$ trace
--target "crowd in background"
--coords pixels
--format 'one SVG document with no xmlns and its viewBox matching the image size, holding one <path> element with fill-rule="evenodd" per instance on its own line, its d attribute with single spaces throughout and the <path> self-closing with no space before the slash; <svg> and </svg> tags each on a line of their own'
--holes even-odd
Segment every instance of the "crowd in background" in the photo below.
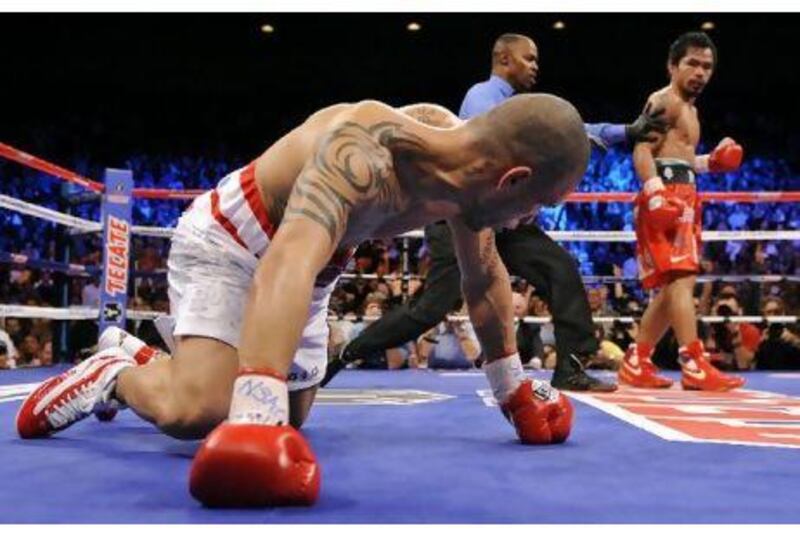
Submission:
<svg viewBox="0 0 800 533">
<path fill-rule="evenodd" d="M 341 280 L 331 300 L 331 315 L 349 319 L 333 323 L 331 349 L 357 334 L 367 324 L 359 317 L 376 317 L 423 290 L 429 260 L 424 240 L 411 239 L 407 241 L 412 279 L 405 284 L 392 277 L 401 275 L 401 240 L 362 244 L 349 266 L 349 271 L 386 278 Z M 101 242 L 96 234 L 71 235 L 62 227 L 0 208 L 0 250 L 38 259 L 101 266 Z M 65 346 L 67 359 L 93 344 L 97 327 L 89 321 L 75 321 L 64 330 L 47 320 L 6 318 L 0 329 L 0 367 L 51 364 L 54 345 Z M 100 291 L 95 276 L 68 276 L 58 272 L 0 264 L 0 299 L 2 303 L 47 306 L 80 305 L 96 306 Z M 750 340 L 747 352 L 732 346 L 733 324 L 702 328 L 706 341 L 718 354 L 717 363 L 728 368 L 800 368 L 800 349 L 794 328 L 754 325 L 740 332 Z M 800 241 L 724 241 L 705 243 L 703 269 L 707 274 L 800 274 Z M 169 156 L 138 156 L 129 158 L 126 165 L 133 171 L 137 187 L 177 189 L 209 189 L 228 172 L 246 163 L 221 151 L 213 157 Z M 699 284 L 697 305 L 700 313 L 762 315 L 780 308 L 780 314 L 798 314 L 798 284 L 786 281 L 775 283 Z M 99 201 L 81 189 L 7 161 L 0 161 L 0 193 L 91 220 L 99 220 Z M 438 327 L 416 342 L 383 356 L 388 367 L 471 365 L 480 357 L 469 323 L 455 322 Z M 703 216 L 705 230 L 760 230 L 799 229 L 800 207 L 797 203 L 727 203 L 704 203 Z M 165 265 L 168 240 L 141 236 L 133 238 L 134 270 L 130 308 L 167 312 Z M 549 230 L 633 230 L 633 212 L 631 203 L 568 203 L 541 211 L 538 224 Z M 799 179 L 783 159 L 748 157 L 739 173 L 700 176 L 698 187 L 702 191 L 796 190 Z M 633 243 L 564 242 L 586 275 L 637 277 Z M 594 153 L 579 191 L 637 191 L 638 183 L 629 154 L 613 149 L 603 154 Z M 647 296 L 635 280 L 616 284 L 587 286 L 589 300 L 595 316 L 635 316 L 645 308 Z M 602 347 L 593 365 L 612 369 L 635 334 L 636 323 L 608 322 L 597 327 Z M 134 224 L 164 227 L 174 226 L 187 201 L 137 200 L 133 206 Z M 525 324 L 522 334 L 530 337 L 524 359 L 533 367 L 550 368 L 554 359 L 552 325 Z M 515 282 L 517 316 L 548 316 L 547 307 L 531 287 Z M 783 343 L 792 347 L 785 356 L 767 358 L 762 347 Z M 100 171 L 84 159 L 73 162 L 78 173 L 100 177 Z M 455 363 L 441 359 L 446 345 L 466 356 Z M 668 337 L 660 361 L 666 367 L 674 363 Z M 146 325 L 143 335 L 157 339 L 151 327 Z"/>
</svg>

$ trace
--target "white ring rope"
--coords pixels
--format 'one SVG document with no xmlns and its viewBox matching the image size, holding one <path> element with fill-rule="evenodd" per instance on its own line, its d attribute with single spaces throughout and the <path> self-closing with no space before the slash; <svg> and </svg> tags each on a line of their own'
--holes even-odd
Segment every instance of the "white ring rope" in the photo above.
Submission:
<svg viewBox="0 0 800 533">
<path fill-rule="evenodd" d="M 174 228 L 166 228 L 151 226 L 141 226 L 134 225 L 132 228 L 132 233 L 138 235 L 153 237 L 171 238 L 174 232 Z"/>
<path fill-rule="evenodd" d="M 54 320 L 75 320 L 98 319 L 100 315 L 100 309 L 91 307 L 76 306 L 65 308 L 44 307 L 38 306 L 13 305 L 0 304 L 0 317 L 31 318 L 40 318 Z M 126 315 L 128 319 L 139 320 L 152 320 L 167 313 L 152 311 L 148 311 L 128 309 Z"/>
<path fill-rule="evenodd" d="M 101 231 L 102 227 L 100 222 L 86 220 L 22 201 L 12 197 L 0 194 L 0 206 L 16 212 L 33 216 L 74 228 L 81 232 Z M 726 241 L 800 240 L 800 230 L 777 230 L 773 231 L 761 230 L 741 230 L 737 231 L 702 231 L 702 240 L 706 242 Z M 556 241 L 565 242 L 636 242 L 636 237 L 633 231 L 603 231 L 581 230 L 579 231 L 546 231 L 548 235 Z M 139 235 L 157 237 L 170 238 L 174 232 L 173 228 L 150 226 L 132 226 L 132 232 Z M 397 238 L 424 238 L 424 230 L 413 230 L 397 236 Z"/>
<path fill-rule="evenodd" d="M 100 312 L 99 308 L 83 307 L 56 308 L 19 305 L 0 305 L 0 317 L 31 318 L 41 318 L 55 320 L 74 320 L 97 319 Z M 779 316 L 765 316 L 749 315 L 728 317 L 714 316 L 702 316 L 697 318 L 706 323 L 722 323 L 726 322 L 741 323 L 760 323 L 765 321 L 771 323 L 794 323 L 798 321 L 798 317 L 789 315 Z M 154 311 L 140 311 L 129 309 L 126 317 L 133 320 L 151 320 L 161 316 L 167 315 L 167 313 Z M 615 322 L 632 323 L 638 319 L 631 317 L 624 317 L 602 316 L 593 318 L 594 323 L 611 323 Z M 333 317 L 328 320 L 360 321 L 371 322 L 381 317 L 351 317 L 346 315 L 342 317 Z M 526 323 L 546 324 L 552 322 L 551 317 L 538 317 L 528 316 L 521 320 Z M 460 322 L 469 321 L 469 317 L 464 315 L 447 315 L 447 321 Z"/>
<path fill-rule="evenodd" d="M 0 206 L 16 212 L 32 216 L 56 223 L 71 227 L 84 232 L 91 232 L 102 230 L 102 225 L 98 222 L 83 219 L 66 214 L 47 208 L 33 204 L 28 203 L 10 196 L 0 194 Z"/>
</svg>

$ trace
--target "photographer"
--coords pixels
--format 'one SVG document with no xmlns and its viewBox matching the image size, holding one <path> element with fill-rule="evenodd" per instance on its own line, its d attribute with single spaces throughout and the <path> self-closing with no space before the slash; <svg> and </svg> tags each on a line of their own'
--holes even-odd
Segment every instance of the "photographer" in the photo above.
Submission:
<svg viewBox="0 0 800 533">
<path fill-rule="evenodd" d="M 707 329 L 708 336 L 705 340 L 705 345 L 708 351 L 712 353 L 717 352 L 717 358 L 712 357 L 712 361 L 721 368 L 736 370 L 750 370 L 753 366 L 755 354 L 761 341 L 761 334 L 757 327 L 748 323 L 736 323 L 727 320 L 721 323 L 712 323 L 711 327 Z M 712 309 L 712 315 L 723 317 L 739 316 L 743 314 L 737 297 L 732 292 L 725 292 L 718 297 Z"/>
<path fill-rule="evenodd" d="M 755 355 L 756 368 L 760 370 L 795 370 L 800 369 L 800 335 L 796 329 L 796 324 L 791 325 L 772 323 L 766 325 L 762 335 L 762 341 Z M 765 317 L 785 315 L 785 306 L 781 298 L 771 296 L 766 298 L 762 306 L 762 313 Z"/>
</svg>

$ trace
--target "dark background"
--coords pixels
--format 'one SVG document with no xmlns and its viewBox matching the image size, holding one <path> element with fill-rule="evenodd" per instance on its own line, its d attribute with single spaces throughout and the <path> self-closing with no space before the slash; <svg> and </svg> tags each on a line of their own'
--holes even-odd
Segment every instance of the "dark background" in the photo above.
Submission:
<svg viewBox="0 0 800 533">
<path fill-rule="evenodd" d="M 136 151 L 183 154 L 223 151 L 250 158 L 318 107 L 335 102 L 374 98 L 393 104 L 432 100 L 457 111 L 465 90 L 472 84 L 489 76 L 491 45 L 498 34 L 509 31 L 525 33 L 537 40 L 541 58 L 538 90 L 559 94 L 575 102 L 588 122 L 633 120 L 649 93 L 667 83 L 665 67 L 668 46 L 681 32 L 699 29 L 701 22 L 712 20 L 717 28 L 709 32 L 720 48 L 718 71 L 699 103 L 706 142 L 713 143 L 727 133 L 744 143 L 749 152 L 785 157 L 796 163 L 800 138 L 795 128 L 800 77 L 795 71 L 800 44 L 800 18 L 795 14 L 527 14 L 3 14 L 0 18 L 0 52 L 2 56 L 0 139 L 64 164 L 80 153 L 114 166 Z M 409 20 L 422 23 L 422 31 L 414 33 L 405 30 Z M 264 22 L 277 28 L 272 35 L 259 32 Z M 566 29 L 558 32 L 551 27 L 555 20 L 565 20 Z"/>
</svg>

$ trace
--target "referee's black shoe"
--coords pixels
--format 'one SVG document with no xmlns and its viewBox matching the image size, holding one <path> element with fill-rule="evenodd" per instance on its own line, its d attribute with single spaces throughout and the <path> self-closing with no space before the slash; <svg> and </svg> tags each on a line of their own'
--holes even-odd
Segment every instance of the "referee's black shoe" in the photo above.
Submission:
<svg viewBox="0 0 800 533">
<path fill-rule="evenodd" d="M 320 388 L 324 388 L 338 373 L 352 363 L 359 362 L 361 359 L 350 350 L 348 349 L 351 343 L 347 342 L 342 348 L 336 357 L 328 362 L 326 369 L 325 375 L 320 383 Z"/>
<path fill-rule="evenodd" d="M 609 393 L 617 390 L 617 384 L 606 382 L 591 376 L 585 372 L 583 365 L 578 357 L 570 352 L 567 356 L 566 365 L 557 365 L 555 370 L 551 379 L 551 384 L 554 388 L 562 390 L 582 392 L 594 392 Z"/>
</svg>

